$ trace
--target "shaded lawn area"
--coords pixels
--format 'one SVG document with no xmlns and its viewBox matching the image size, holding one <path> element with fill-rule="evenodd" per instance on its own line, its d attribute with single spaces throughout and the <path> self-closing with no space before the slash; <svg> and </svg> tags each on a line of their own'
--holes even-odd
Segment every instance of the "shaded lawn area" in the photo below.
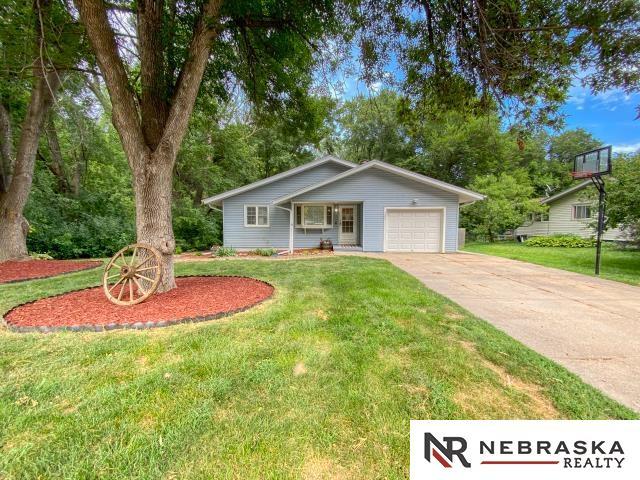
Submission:
<svg viewBox="0 0 640 480">
<path fill-rule="evenodd" d="M 483 321 L 479 320 L 385 261 L 358 257 L 336 257 L 311 260 L 275 261 L 215 261 L 177 264 L 178 274 L 252 275 L 276 286 L 275 297 L 252 310 L 218 321 L 152 330 L 97 333 L 16 334 L 0 329 L 0 475 L 4 478 L 326 478 L 406 478 L 409 472 L 409 419 L 524 418 L 635 418 L 635 414 L 595 390 L 561 367 L 535 353 Z M 99 283 L 99 272 L 89 271 L 52 279 L 0 286 L 0 313 L 21 302 Z"/>
<path fill-rule="evenodd" d="M 514 259 L 589 275 L 594 275 L 596 248 L 536 247 L 514 242 L 497 242 L 495 243 L 471 243 L 465 246 L 463 250 Z M 628 249 L 624 250 L 612 245 L 604 243 L 602 251 L 601 277 L 636 285 L 640 285 L 640 251 Z"/>
</svg>

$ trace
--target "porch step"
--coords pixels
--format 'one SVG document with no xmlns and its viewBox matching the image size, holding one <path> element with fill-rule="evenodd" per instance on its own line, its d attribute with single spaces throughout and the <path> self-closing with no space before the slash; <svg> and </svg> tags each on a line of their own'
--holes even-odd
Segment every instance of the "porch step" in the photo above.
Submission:
<svg viewBox="0 0 640 480">
<path fill-rule="evenodd" d="M 333 246 L 334 251 L 362 251 L 362 246 L 358 245 L 345 244 L 341 244 L 339 245 L 337 244 Z"/>
</svg>

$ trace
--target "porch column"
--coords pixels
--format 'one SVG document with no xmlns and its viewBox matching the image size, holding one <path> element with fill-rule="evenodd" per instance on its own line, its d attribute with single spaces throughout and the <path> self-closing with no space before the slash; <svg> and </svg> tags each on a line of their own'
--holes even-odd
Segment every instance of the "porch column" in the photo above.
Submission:
<svg viewBox="0 0 640 480">
<path fill-rule="evenodd" d="M 289 253 L 293 255 L 294 247 L 294 216 L 295 214 L 294 207 L 293 203 L 290 204 L 291 208 L 289 210 L 290 217 L 289 232 Z"/>
</svg>

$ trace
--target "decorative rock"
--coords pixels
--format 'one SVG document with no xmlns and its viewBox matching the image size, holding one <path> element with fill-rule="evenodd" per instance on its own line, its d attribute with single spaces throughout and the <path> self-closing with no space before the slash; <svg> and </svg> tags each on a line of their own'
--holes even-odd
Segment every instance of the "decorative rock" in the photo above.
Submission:
<svg viewBox="0 0 640 480">
<path fill-rule="evenodd" d="M 144 324 L 141 322 L 135 322 L 132 326 L 132 328 L 137 329 L 142 329 L 144 328 Z"/>
</svg>

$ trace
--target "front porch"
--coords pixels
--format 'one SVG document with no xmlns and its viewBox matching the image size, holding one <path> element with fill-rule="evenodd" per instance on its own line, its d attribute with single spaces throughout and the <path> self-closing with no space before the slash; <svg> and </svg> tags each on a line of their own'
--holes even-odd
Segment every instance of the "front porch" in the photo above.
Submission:
<svg viewBox="0 0 640 480">
<path fill-rule="evenodd" d="M 299 248 L 310 248 L 319 247 L 321 240 L 330 241 L 336 251 L 363 251 L 362 230 L 363 203 L 351 201 L 324 201 L 291 202 L 290 240 L 289 251 Z"/>
</svg>

